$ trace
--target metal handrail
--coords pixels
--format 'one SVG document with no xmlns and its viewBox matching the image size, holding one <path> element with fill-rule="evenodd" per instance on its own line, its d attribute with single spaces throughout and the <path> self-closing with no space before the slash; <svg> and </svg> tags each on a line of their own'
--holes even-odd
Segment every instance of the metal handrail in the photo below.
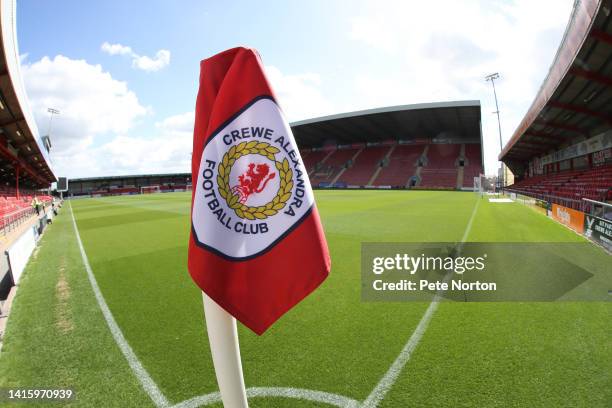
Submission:
<svg viewBox="0 0 612 408">
<path fill-rule="evenodd" d="M 582 200 L 583 200 L 590 203 L 607 207 L 612 208 L 612 203 L 608 203 L 594 200 L 585 198 L 582 198 Z"/>
<path fill-rule="evenodd" d="M 551 203 L 554 201 L 558 202 L 567 207 L 571 207 L 579 210 L 585 212 L 587 212 L 592 204 L 589 202 L 583 202 L 583 200 L 589 200 L 587 199 L 575 199 L 564 197 L 547 194 L 536 193 L 528 191 L 516 189 L 511 188 L 506 190 L 513 192 Z M 573 207 L 573 203 L 577 208 Z"/>
</svg>

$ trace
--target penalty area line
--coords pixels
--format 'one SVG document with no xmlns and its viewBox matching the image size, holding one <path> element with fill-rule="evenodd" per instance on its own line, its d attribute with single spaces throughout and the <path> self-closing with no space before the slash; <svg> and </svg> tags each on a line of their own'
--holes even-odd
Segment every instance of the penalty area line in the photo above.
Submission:
<svg viewBox="0 0 612 408">
<path fill-rule="evenodd" d="M 141 384 L 144 390 L 158 408 L 165 408 L 170 406 L 169 402 L 160 390 L 157 385 L 140 362 L 118 325 L 113 316 L 101 292 L 90 265 L 82 243 L 74 215 L 71 204 L 69 201 L 70 212 L 75 233 L 83 262 L 93 291 L 96 299 L 112 335 L 115 341 L 128 363 L 135 376 Z"/>
<path fill-rule="evenodd" d="M 434 297 L 423 315 L 416 328 L 396 359 L 377 385 L 363 403 L 361 407 L 368 408 L 372 408 L 377 407 L 394 384 L 405 365 L 407 364 L 428 327 L 430 322 L 438 307 L 441 297 L 438 291 Z M 477 200 L 461 240 L 460 249 L 462 245 L 467 239 L 481 200 Z M 445 280 L 451 276 L 448 274 Z"/>
</svg>

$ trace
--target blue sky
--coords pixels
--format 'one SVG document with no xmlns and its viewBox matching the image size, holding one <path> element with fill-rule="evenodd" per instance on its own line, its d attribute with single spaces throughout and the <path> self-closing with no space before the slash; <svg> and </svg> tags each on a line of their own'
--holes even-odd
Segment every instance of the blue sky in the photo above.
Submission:
<svg viewBox="0 0 612 408">
<path fill-rule="evenodd" d="M 299 2 L 107 1 L 101 2 L 20 0 L 17 9 L 19 45 L 26 88 L 40 129 L 47 129 L 46 107 L 53 106 L 62 112 L 54 123 L 52 158 L 58 174 L 72 177 L 145 172 L 188 171 L 193 113 L 200 60 L 228 48 L 243 44 L 259 50 L 279 99 L 290 120 L 389 105 L 468 99 L 481 99 L 487 172 L 493 172 L 499 147 L 491 87 L 482 78 L 488 73 L 500 71 L 499 93 L 504 140 L 508 140 L 534 96 L 547 71 L 561 39 L 571 8 L 572 0 L 526 1 L 450 1 L 439 3 L 416 1 L 319 1 Z"/>
</svg>

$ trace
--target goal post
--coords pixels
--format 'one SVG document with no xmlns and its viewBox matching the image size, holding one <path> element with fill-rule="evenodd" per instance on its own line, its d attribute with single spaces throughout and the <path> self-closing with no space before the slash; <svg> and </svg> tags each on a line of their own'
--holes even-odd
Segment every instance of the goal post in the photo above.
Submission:
<svg viewBox="0 0 612 408">
<path fill-rule="evenodd" d="M 480 196 L 497 194 L 498 192 L 496 188 L 497 177 L 495 176 L 481 174 L 474 178 L 474 192 Z"/>
<path fill-rule="evenodd" d="M 473 190 L 475 194 L 482 195 L 483 193 L 482 189 L 481 176 L 483 175 L 478 175 L 480 176 L 475 176 L 473 180 L 474 180 L 474 185 Z"/>
<path fill-rule="evenodd" d="M 155 185 L 153 186 L 141 186 L 140 191 L 141 194 L 146 194 L 159 193 L 161 192 L 160 187 L 159 185 Z"/>
</svg>

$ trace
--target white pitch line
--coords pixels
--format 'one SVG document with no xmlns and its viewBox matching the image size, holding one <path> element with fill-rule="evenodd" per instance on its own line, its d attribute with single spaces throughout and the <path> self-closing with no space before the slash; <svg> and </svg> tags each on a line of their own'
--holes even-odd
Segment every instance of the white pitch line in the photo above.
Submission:
<svg viewBox="0 0 612 408">
<path fill-rule="evenodd" d="M 141 363 L 132 349 L 115 320 L 101 292 L 90 265 L 82 243 L 70 201 L 69 203 L 70 211 L 75 233 L 83 262 L 93 291 L 97 301 L 113 337 L 127 361 L 132 370 L 145 391 L 158 408 L 165 408 L 170 406 L 169 402 L 160 390 Z"/>
<path fill-rule="evenodd" d="M 441 296 L 437 292 L 433 299 L 425 312 L 416 328 L 396 359 L 377 385 L 363 403 L 361 407 L 368 408 L 372 408 L 377 407 L 396 381 L 399 375 L 404 367 L 410 359 L 413 352 L 419 343 L 438 307 Z M 461 245 L 466 241 L 472 226 L 480 202 L 479 198 L 475 205 L 461 240 Z M 451 276 L 447 275 L 445 281 Z"/>
<path fill-rule="evenodd" d="M 265 397 L 280 397 L 305 400 L 323 403 L 342 408 L 373 408 L 377 406 L 396 381 L 401 371 L 408 361 L 427 328 L 430 321 L 438 306 L 440 297 L 438 292 L 424 314 L 412 335 L 392 365 L 363 403 L 342 395 L 305 389 L 280 387 L 253 387 L 246 389 L 248 398 Z M 124 355 L 134 373 L 149 396 L 158 408 L 195 408 L 221 402 L 221 397 L 219 391 L 190 398 L 172 406 L 156 385 L 129 345 L 106 303 L 94 276 L 82 243 L 70 201 L 69 203 L 72 220 L 80 251 L 93 291 L 115 341 Z M 461 243 L 465 242 L 473 223 L 480 201 L 478 199 L 469 220 L 462 238 Z"/>
<path fill-rule="evenodd" d="M 248 398 L 267 397 L 280 397 L 304 400 L 323 403 L 341 408 L 357 408 L 361 406 L 359 401 L 341 395 L 318 391 L 296 388 L 274 387 L 252 387 L 246 389 Z M 221 397 L 219 392 L 214 392 L 189 399 L 175 405 L 170 408 L 195 408 L 221 402 Z"/>
</svg>

